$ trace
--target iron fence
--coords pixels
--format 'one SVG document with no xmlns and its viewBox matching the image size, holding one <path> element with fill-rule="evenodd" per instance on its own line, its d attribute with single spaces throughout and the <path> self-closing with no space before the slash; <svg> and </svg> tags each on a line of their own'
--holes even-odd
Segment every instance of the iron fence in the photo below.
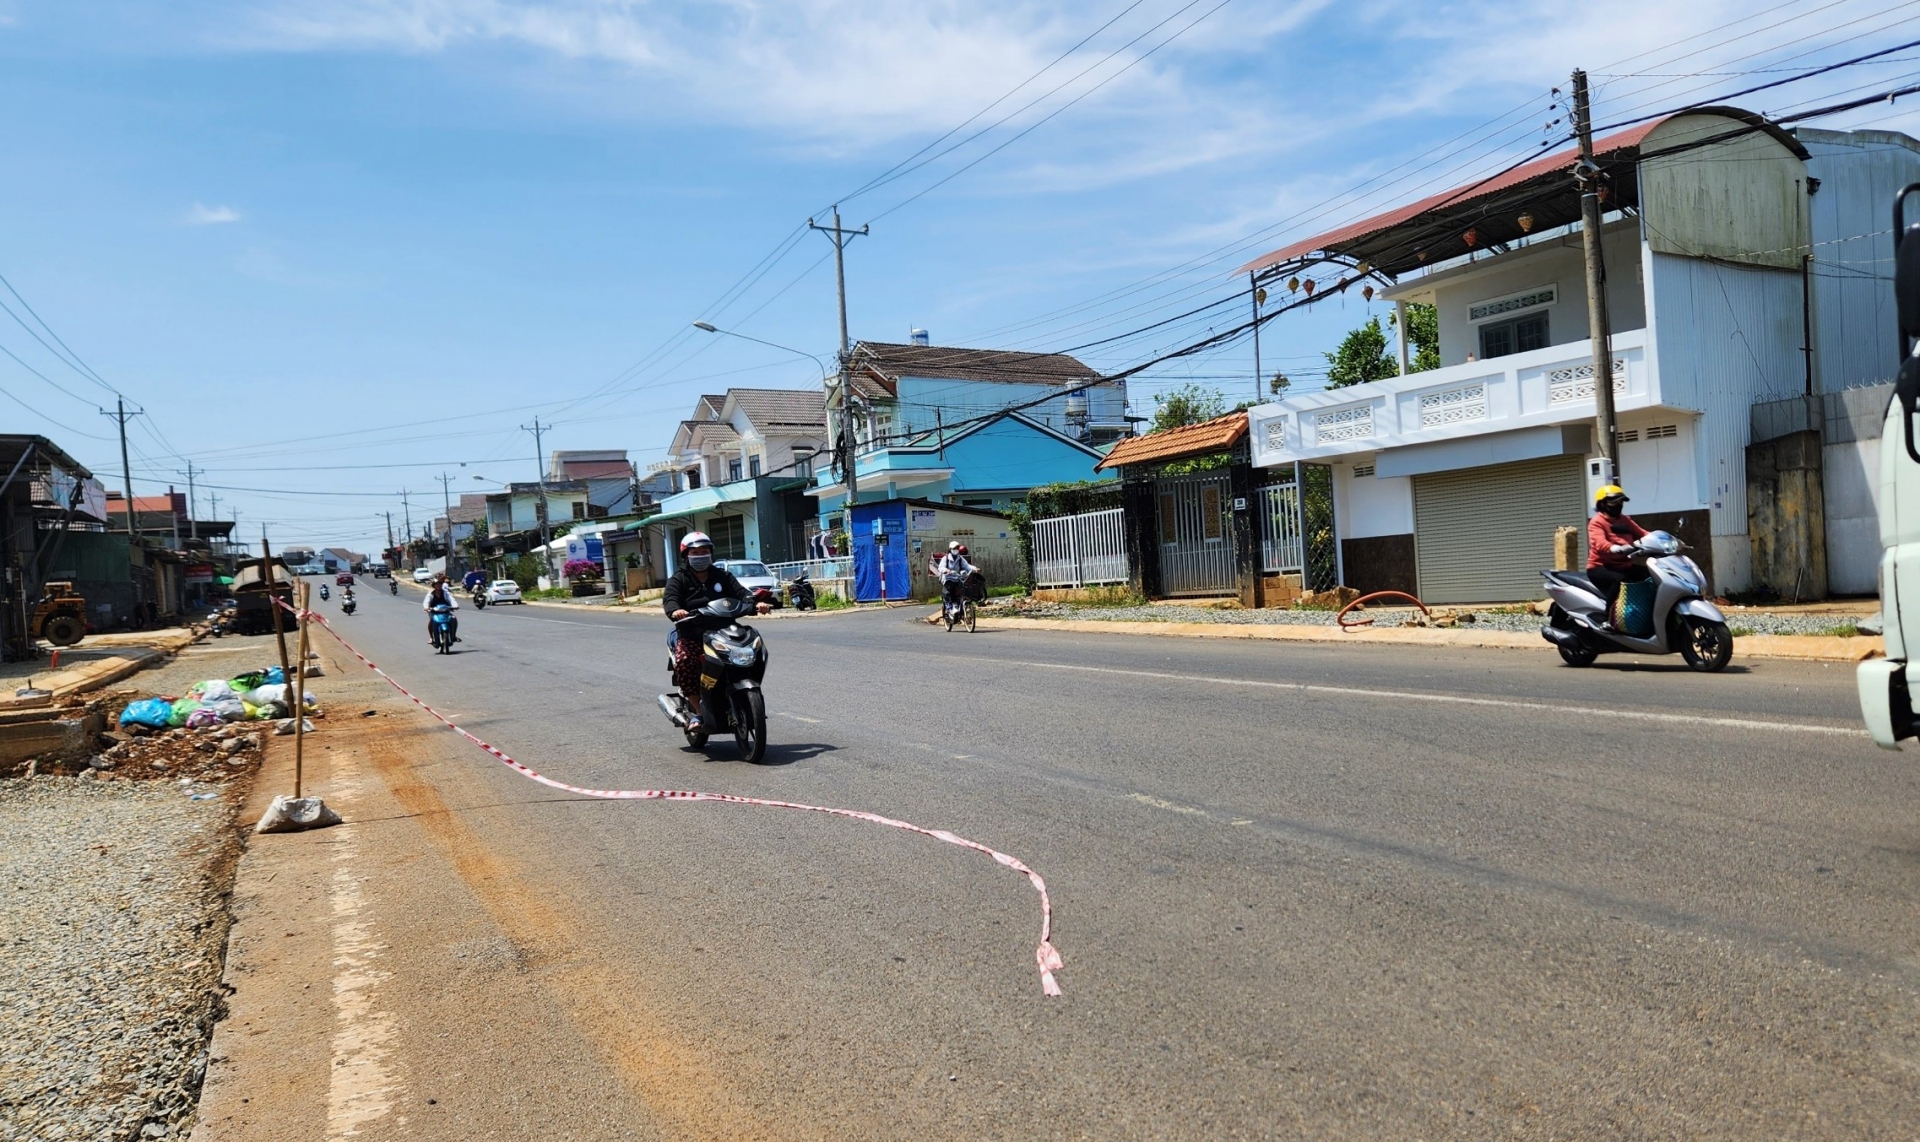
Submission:
<svg viewBox="0 0 1920 1142">
<path fill-rule="evenodd" d="M 1035 586 L 1042 588 L 1068 588 L 1125 583 L 1129 576 L 1122 508 L 1110 509 L 1033 521 L 1033 550 Z"/>
</svg>

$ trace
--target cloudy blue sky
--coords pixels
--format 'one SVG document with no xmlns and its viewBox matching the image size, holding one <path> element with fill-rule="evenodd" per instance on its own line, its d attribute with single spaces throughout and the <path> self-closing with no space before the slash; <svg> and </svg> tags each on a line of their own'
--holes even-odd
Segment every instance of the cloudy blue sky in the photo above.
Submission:
<svg viewBox="0 0 1920 1142">
<path fill-rule="evenodd" d="M 849 249 L 849 306 L 854 337 L 901 341 L 918 324 L 942 344 L 1061 349 L 1140 328 L 1235 291 L 1232 268 L 1261 250 L 1504 165 L 1548 136 L 1552 89 L 1577 65 L 1595 71 L 1601 121 L 1718 94 L 1915 38 L 1915 3 L 1843 0 L 1653 3 L 1120 0 L 1082 4 L 861 0 L 307 0 L 0 0 L 0 272 L 103 384 L 0 313 L 0 425 L 49 434 L 118 487 L 118 448 L 97 409 L 118 390 L 147 412 L 133 432 L 136 493 L 162 491 L 191 460 L 251 535 L 375 548 L 401 487 L 437 508 L 442 472 L 466 490 L 535 474 L 531 420 L 553 421 L 548 448 L 626 447 L 644 466 L 698 393 L 736 384 L 806 386 L 818 372 L 802 359 L 689 331 L 695 317 L 825 356 L 836 346 L 830 247 L 797 228 L 835 203 L 874 232 Z M 1354 296 L 1269 326 L 1264 355 L 1310 384 L 1318 355 L 1369 312 Z M 1739 102 L 1775 114 L 1920 76 L 1919 49 Z M 1249 351 L 1240 345 L 1151 374 L 1134 391 L 1145 410 L 1157 388 L 1196 379 L 1241 395 L 1253 389 Z M 1218 310 L 1083 354 L 1118 369 L 1239 319 Z M 1824 123 L 1916 130 L 1913 99 Z"/>
</svg>

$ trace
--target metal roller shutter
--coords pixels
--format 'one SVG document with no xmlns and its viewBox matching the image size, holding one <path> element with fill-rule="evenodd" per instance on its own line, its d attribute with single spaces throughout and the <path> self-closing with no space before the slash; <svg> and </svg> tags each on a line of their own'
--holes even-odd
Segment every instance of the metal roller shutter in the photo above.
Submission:
<svg viewBox="0 0 1920 1142">
<path fill-rule="evenodd" d="M 1583 465 L 1578 456 L 1563 456 L 1508 464 L 1413 476 L 1419 593 L 1429 603 L 1511 602 L 1538 598 L 1542 593 L 1540 571 L 1553 567 L 1553 535 L 1559 526 L 1584 526 L 1586 516 Z"/>
</svg>

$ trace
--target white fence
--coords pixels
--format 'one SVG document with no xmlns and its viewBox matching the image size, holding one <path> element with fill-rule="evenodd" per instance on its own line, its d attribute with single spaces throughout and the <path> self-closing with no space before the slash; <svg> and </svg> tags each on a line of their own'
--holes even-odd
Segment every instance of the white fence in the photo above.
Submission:
<svg viewBox="0 0 1920 1142">
<path fill-rule="evenodd" d="M 1121 508 L 1114 508 L 1077 515 L 1035 520 L 1033 544 L 1035 584 L 1041 588 L 1064 588 L 1123 583 L 1130 577 Z"/>
<path fill-rule="evenodd" d="M 834 558 L 772 563 L 767 564 L 770 573 L 784 582 L 792 580 L 804 570 L 810 581 L 817 581 L 851 577 L 853 573 L 853 560 L 851 556 L 843 556 Z"/>
</svg>

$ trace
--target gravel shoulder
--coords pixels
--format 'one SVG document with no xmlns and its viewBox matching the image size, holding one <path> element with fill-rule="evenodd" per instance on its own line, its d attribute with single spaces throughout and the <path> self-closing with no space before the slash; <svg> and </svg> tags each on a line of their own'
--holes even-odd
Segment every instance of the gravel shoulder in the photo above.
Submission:
<svg viewBox="0 0 1920 1142">
<path fill-rule="evenodd" d="M 213 732 L 144 738 L 72 776 L 42 774 L 0 782 L 0 975 L 0 1141 L 53 1142 L 183 1137 L 191 1123 L 206 1067 L 210 1034 L 225 1005 L 221 979 L 229 922 L 226 902 L 241 845 L 235 818 L 258 767 L 259 746 L 219 750 Z M 191 651 L 123 682 L 115 697 L 181 693 L 191 682 L 263 664 L 273 652 L 270 639 L 233 639 Z"/>
</svg>

